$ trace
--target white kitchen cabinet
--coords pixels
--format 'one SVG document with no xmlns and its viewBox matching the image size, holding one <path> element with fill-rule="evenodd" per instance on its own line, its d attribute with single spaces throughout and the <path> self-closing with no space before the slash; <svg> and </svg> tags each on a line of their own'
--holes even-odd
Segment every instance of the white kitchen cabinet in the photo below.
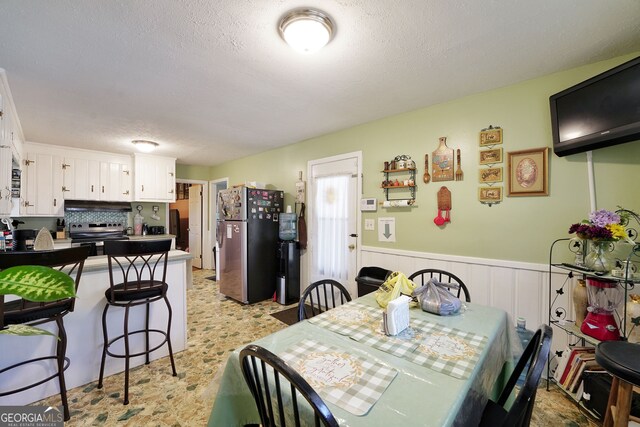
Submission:
<svg viewBox="0 0 640 427">
<path fill-rule="evenodd" d="M 170 158 L 153 155 L 134 153 L 134 200 L 139 201 L 175 202 L 175 158 Z"/>
<path fill-rule="evenodd" d="M 121 156 L 111 155 L 112 159 L 99 161 L 89 157 L 96 157 L 105 158 L 105 154 L 86 151 L 71 152 L 76 157 L 65 156 L 62 166 L 63 170 L 64 184 L 63 183 L 64 198 L 70 200 L 131 201 L 131 182 L 130 171 L 131 160 L 129 156 Z"/>
<path fill-rule="evenodd" d="M 1 142 L 0 149 L 0 215 L 5 216 L 11 214 L 12 207 L 11 188 L 12 160 L 12 153 L 11 146 Z"/>
<path fill-rule="evenodd" d="M 12 208 L 11 186 L 12 180 L 12 163 L 19 163 L 22 150 L 22 133 L 19 121 L 14 106 L 4 70 L 0 69 L 0 215 L 10 215 Z"/>
<path fill-rule="evenodd" d="M 63 216 L 63 191 L 62 157 L 59 155 L 27 150 L 26 151 L 22 169 L 23 185 L 22 189 L 23 195 L 21 199 L 22 203 L 20 211 L 21 215 L 32 216 Z"/>
</svg>

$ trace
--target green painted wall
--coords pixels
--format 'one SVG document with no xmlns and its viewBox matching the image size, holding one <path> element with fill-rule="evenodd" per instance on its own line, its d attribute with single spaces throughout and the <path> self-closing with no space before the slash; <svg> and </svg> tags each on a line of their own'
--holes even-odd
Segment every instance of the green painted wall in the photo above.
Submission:
<svg viewBox="0 0 640 427">
<path fill-rule="evenodd" d="M 204 166 L 192 166 L 180 164 L 176 164 L 176 177 L 179 179 L 204 180 L 208 180 L 210 173 L 210 167 Z"/>
<path fill-rule="evenodd" d="M 547 263 L 549 245 L 554 239 L 567 236 L 568 225 L 585 217 L 589 211 L 586 153 L 560 158 L 552 153 L 548 98 L 552 94 L 635 57 L 638 53 L 563 72 L 380 120 L 227 163 L 211 168 L 209 179 L 229 177 L 231 186 L 251 180 L 267 182 L 271 187 L 286 190 L 286 203 L 292 203 L 294 186 L 299 170 L 304 171 L 306 180 L 307 161 L 358 150 L 363 151 L 363 197 L 384 198 L 380 186 L 383 176 L 380 172 L 384 161 L 393 159 L 397 154 L 408 154 L 417 162 L 420 179 L 424 171 L 424 154 L 436 150 L 439 136 L 446 136 L 449 147 L 461 149 L 464 180 L 425 184 L 418 180 L 417 207 L 389 209 L 380 208 L 374 213 L 364 213 L 362 218 L 396 217 L 397 243 L 382 243 L 377 240 L 377 231 L 361 231 L 363 245 L 468 256 L 542 263 Z M 549 197 L 505 197 L 502 203 L 489 207 L 478 203 L 478 132 L 490 124 L 504 128 L 504 176 L 507 172 L 506 152 L 539 147 L 550 147 Z M 640 175 L 640 142 L 634 142 L 599 150 L 593 152 L 598 207 L 612 209 L 619 205 L 640 212 L 640 193 L 634 185 L 634 177 Z M 437 212 L 436 193 L 442 184 L 452 191 L 452 222 L 441 229 L 432 222 Z M 190 173 L 191 168 L 185 167 L 177 175 Z M 506 180 L 503 185 L 506 196 Z"/>
</svg>

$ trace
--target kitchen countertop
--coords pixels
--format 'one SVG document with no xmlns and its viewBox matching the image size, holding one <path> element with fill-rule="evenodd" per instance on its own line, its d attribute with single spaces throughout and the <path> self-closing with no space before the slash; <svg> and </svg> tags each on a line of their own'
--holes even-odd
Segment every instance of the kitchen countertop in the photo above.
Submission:
<svg viewBox="0 0 640 427">
<path fill-rule="evenodd" d="M 83 272 L 106 270 L 108 269 L 107 255 L 99 255 L 90 257 L 86 260 L 83 268 Z M 168 261 L 169 263 L 178 261 L 189 260 L 193 259 L 193 255 L 187 252 L 180 250 L 170 250 L 168 256 Z M 190 285 L 190 272 L 188 272 L 189 279 L 187 283 L 188 288 Z M 138 237 L 147 237 L 145 236 L 135 236 Z"/>
<path fill-rule="evenodd" d="M 125 236 L 132 240 L 158 240 L 169 239 L 173 239 L 177 236 L 170 234 L 163 234 L 161 235 L 145 235 L 135 236 L 137 235 Z M 72 239 L 70 238 L 66 238 L 62 239 L 53 239 L 54 243 L 71 243 Z"/>
<path fill-rule="evenodd" d="M 131 240 L 155 240 L 172 239 L 176 237 L 176 236 L 171 234 L 151 235 L 147 234 L 149 235 L 134 235 L 126 236 Z"/>
</svg>

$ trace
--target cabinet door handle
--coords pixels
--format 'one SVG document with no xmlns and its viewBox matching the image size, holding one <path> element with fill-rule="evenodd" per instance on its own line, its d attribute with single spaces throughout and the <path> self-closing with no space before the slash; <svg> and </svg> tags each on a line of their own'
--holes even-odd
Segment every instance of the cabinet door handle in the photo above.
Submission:
<svg viewBox="0 0 640 427">
<path fill-rule="evenodd" d="M 94 185 L 91 185 L 91 192 L 94 192 Z"/>
<path fill-rule="evenodd" d="M 172 188 L 170 191 L 169 189 L 169 194 L 173 194 L 174 192 L 174 191 Z"/>
<path fill-rule="evenodd" d="M 57 206 L 57 199 L 54 198 L 53 201 L 53 205 L 54 207 Z"/>
<path fill-rule="evenodd" d="M 62 165 L 62 169 L 65 170 L 71 166 L 72 165 L 68 164 L 63 163 Z"/>
<path fill-rule="evenodd" d="M 104 193 L 105 192 L 104 187 L 105 186 L 101 186 L 102 193 Z"/>
<path fill-rule="evenodd" d="M 127 190 L 123 193 L 121 194 L 125 195 L 129 195 L 129 190 Z"/>
<path fill-rule="evenodd" d="M 25 207 L 32 207 L 35 205 L 30 204 L 30 202 L 29 201 L 25 201 L 24 204 Z"/>
<path fill-rule="evenodd" d="M 63 192 L 67 192 L 72 190 L 67 189 L 66 186 L 63 186 L 62 189 Z"/>
<path fill-rule="evenodd" d="M 141 191 L 144 192 L 144 185 L 141 186 Z"/>
<path fill-rule="evenodd" d="M 31 160 L 27 159 L 25 160 L 24 161 L 25 165 L 28 166 L 32 164 L 33 163 L 35 163 L 35 160 Z"/>
</svg>

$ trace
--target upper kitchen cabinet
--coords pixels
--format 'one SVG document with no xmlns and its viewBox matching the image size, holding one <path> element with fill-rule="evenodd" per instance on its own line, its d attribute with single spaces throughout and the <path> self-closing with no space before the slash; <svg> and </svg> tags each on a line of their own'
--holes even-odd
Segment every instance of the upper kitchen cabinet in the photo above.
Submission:
<svg viewBox="0 0 640 427">
<path fill-rule="evenodd" d="M 20 214 L 24 216 L 63 216 L 63 212 L 62 157 L 57 154 L 44 152 L 33 148 L 28 142 L 25 146 L 25 157 L 22 168 L 22 192 Z"/>
<path fill-rule="evenodd" d="M 0 69 L 0 215 L 7 215 L 11 214 L 12 206 L 12 197 L 11 193 L 12 173 L 13 165 L 19 165 L 22 154 L 23 136 L 20 124 L 11 95 L 4 70 Z"/>
<path fill-rule="evenodd" d="M 139 201 L 162 202 L 160 203 L 175 202 L 175 158 L 169 158 L 146 154 L 134 153 L 134 200 Z"/>
<path fill-rule="evenodd" d="M 63 190 L 65 199 L 82 200 L 121 201 L 131 201 L 131 156 L 81 150 L 68 150 L 61 165 L 63 172 Z"/>
</svg>

